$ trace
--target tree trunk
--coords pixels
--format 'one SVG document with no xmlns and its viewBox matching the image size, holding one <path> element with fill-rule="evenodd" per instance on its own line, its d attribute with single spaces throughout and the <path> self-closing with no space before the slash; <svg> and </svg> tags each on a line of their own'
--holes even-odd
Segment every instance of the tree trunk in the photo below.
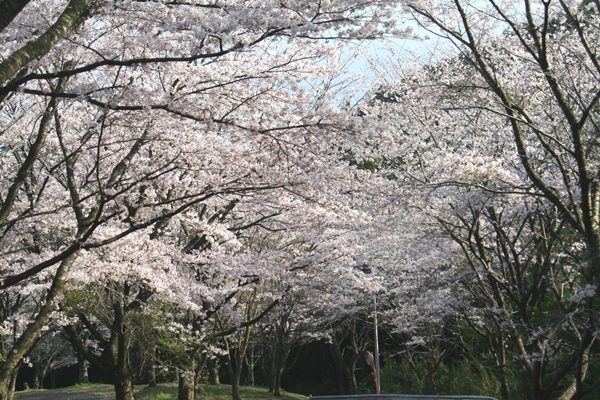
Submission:
<svg viewBox="0 0 600 400">
<path fill-rule="evenodd" d="M 266 350 L 262 360 L 262 369 L 265 377 L 266 377 L 268 385 L 268 389 L 269 393 L 273 393 L 275 388 L 275 378 L 274 347 L 276 346 L 270 345 L 267 350 Z"/>
<path fill-rule="evenodd" d="M 78 353 L 77 352 L 78 368 L 78 383 L 81 384 L 85 384 L 89 383 L 88 367 L 89 363 L 88 362 L 83 356 Z"/>
<path fill-rule="evenodd" d="M 241 365 L 234 368 L 231 385 L 232 385 L 232 400 L 241 400 L 240 385 L 241 372 L 242 370 Z"/>
<path fill-rule="evenodd" d="M 44 387 L 44 381 L 50 369 L 50 361 L 44 362 L 44 365 L 41 367 L 36 367 L 34 364 L 34 377 L 33 388 L 38 389 L 43 389 Z"/>
<path fill-rule="evenodd" d="M 149 384 L 148 382 L 149 387 L 155 387 L 157 386 L 156 373 L 156 365 L 153 364 L 150 371 L 150 377 Z"/>
<path fill-rule="evenodd" d="M 571 384 L 566 388 L 558 399 L 559 400 L 570 400 L 574 399 L 581 398 L 583 394 L 580 388 L 581 384 L 585 379 L 589 366 L 589 352 L 594 342 L 594 339 L 591 339 L 589 345 L 584 348 L 580 356 L 581 359 L 579 364 L 578 371 Z"/>
<path fill-rule="evenodd" d="M 281 376 L 283 372 L 282 351 L 281 344 L 279 341 L 275 347 L 272 351 L 272 362 L 273 386 L 273 394 L 278 397 L 281 396 Z"/>
<path fill-rule="evenodd" d="M 277 328 L 277 333 L 276 344 L 272 351 L 272 372 L 274 375 L 274 384 L 273 391 L 275 396 L 281 396 L 281 378 L 286 366 L 287 359 L 290 351 L 289 346 L 286 345 L 285 330 Z"/>
<path fill-rule="evenodd" d="M 351 394 L 354 395 L 358 394 L 358 385 L 354 371 L 356 371 L 356 365 L 359 358 L 358 356 L 354 357 L 353 355 L 353 357 L 348 368 L 349 377 L 350 391 Z"/>
<path fill-rule="evenodd" d="M 201 362 L 197 364 L 194 373 L 194 388 L 199 387 L 199 385 L 204 384 L 208 382 L 208 378 L 205 373 L 206 368 L 208 360 L 210 356 L 208 353 L 203 353 Z"/>
<path fill-rule="evenodd" d="M 274 395 L 278 397 L 281 396 L 281 375 L 282 375 L 280 370 L 277 370 L 275 374 L 274 393 Z"/>
<path fill-rule="evenodd" d="M 329 344 L 330 354 L 331 352 L 334 366 L 334 374 L 338 389 L 338 394 L 343 395 L 348 393 L 347 386 L 346 371 L 346 367 L 344 363 L 343 357 L 340 351 L 338 346 L 334 344 Z"/>
<path fill-rule="evenodd" d="M 427 373 L 427 382 L 428 390 L 429 394 L 433 395 L 437 395 L 438 394 L 437 389 L 437 387 L 435 379 L 435 371 L 430 368 L 428 368 Z"/>
<path fill-rule="evenodd" d="M 7 399 L 11 379 L 11 375 L 29 349 L 31 348 L 41 331 L 48 321 L 52 313 L 55 309 L 55 300 L 63 294 L 69 270 L 79 253 L 74 253 L 62 261 L 54 276 L 51 286 L 47 294 L 44 302 L 39 312 L 18 339 L 13 347 L 0 367 L 0 399 Z"/>
<path fill-rule="evenodd" d="M 178 400 L 194 400 L 194 372 L 180 370 L 178 374 Z"/>
<path fill-rule="evenodd" d="M 269 393 L 274 393 L 275 383 L 275 376 L 276 375 L 272 374 L 268 377 L 268 389 Z"/>
<path fill-rule="evenodd" d="M 155 345 L 152 350 L 151 366 L 150 373 L 149 387 L 154 387 L 157 385 L 156 374 L 157 361 L 156 356 L 156 345 Z"/>
<path fill-rule="evenodd" d="M 114 367 L 114 381 L 116 400 L 133 400 L 133 380 L 129 360 L 130 333 L 131 329 L 126 325 L 125 311 L 125 307 L 122 299 L 118 299 L 113 303 L 114 319 L 112 329 L 112 341 L 116 340 L 116 354 L 113 353 Z"/>
<path fill-rule="evenodd" d="M 499 349 L 499 354 L 494 353 L 495 360 L 497 364 L 497 369 L 498 375 L 500 382 L 501 400 L 509 400 L 510 396 L 510 391 L 508 383 L 507 372 L 507 365 L 506 354 L 505 341 L 501 337 Z"/>
<path fill-rule="evenodd" d="M 220 385 L 219 370 L 219 363 L 217 359 L 211 358 L 208 361 L 208 363 L 209 383 L 213 385 Z"/>
<path fill-rule="evenodd" d="M 116 376 L 114 385 L 115 391 L 115 396 L 116 400 L 134 400 L 133 393 L 133 382 L 130 376 Z"/>
<path fill-rule="evenodd" d="M 255 350 L 254 345 L 251 345 L 247 354 L 246 358 L 246 362 L 248 373 L 247 384 L 251 386 L 255 386 L 255 379 L 254 370 L 256 362 L 255 359 Z"/>
<path fill-rule="evenodd" d="M 229 344 L 225 338 L 226 347 L 229 352 L 227 367 L 231 382 L 232 392 L 232 400 L 241 400 L 240 387 L 241 372 L 242 372 L 244 354 L 240 354 L 240 352 L 238 349 L 232 351 L 235 353 L 234 357 L 230 354 L 233 352 L 229 349 Z"/>
<path fill-rule="evenodd" d="M 34 370 L 33 383 L 32 388 L 37 389 L 42 389 L 43 384 L 41 383 L 43 380 L 43 374 L 40 370 L 39 368 L 34 365 Z"/>
<path fill-rule="evenodd" d="M 11 375 L 10 379 L 9 388 L 7 395 L 7 400 L 13 400 L 15 391 L 17 377 L 20 369 L 20 365 L 19 363 L 19 367 L 15 368 L 15 369 Z"/>
</svg>

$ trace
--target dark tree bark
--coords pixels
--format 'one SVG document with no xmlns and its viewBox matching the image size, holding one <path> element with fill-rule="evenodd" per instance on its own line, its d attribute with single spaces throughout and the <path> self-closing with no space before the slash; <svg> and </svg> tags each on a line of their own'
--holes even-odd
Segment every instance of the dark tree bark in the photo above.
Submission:
<svg viewBox="0 0 600 400">
<path fill-rule="evenodd" d="M 114 381 L 116 400 L 133 400 L 133 378 L 130 363 L 129 364 L 130 329 L 127 325 L 125 319 L 125 306 L 122 301 L 116 301 L 113 305 L 114 314 L 113 333 L 113 345 L 116 338 L 116 354 L 113 354 L 114 366 Z"/>
<path fill-rule="evenodd" d="M 178 373 L 178 400 L 194 400 L 194 375 L 192 372 L 180 370 Z"/>
<path fill-rule="evenodd" d="M 78 383 L 81 384 L 85 384 L 89 383 L 88 367 L 89 365 L 88 361 L 82 356 L 78 353 L 77 352 L 78 368 Z"/>
<path fill-rule="evenodd" d="M 208 367 L 208 375 L 209 383 L 212 385 L 220 385 L 219 370 L 220 369 L 219 360 L 214 358 L 209 358 L 208 363 L 207 361 Z"/>
</svg>

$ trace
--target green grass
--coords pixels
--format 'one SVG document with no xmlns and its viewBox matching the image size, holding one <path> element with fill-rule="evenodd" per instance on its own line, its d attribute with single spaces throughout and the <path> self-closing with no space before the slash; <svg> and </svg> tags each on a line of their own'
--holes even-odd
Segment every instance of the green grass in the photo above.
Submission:
<svg viewBox="0 0 600 400">
<path fill-rule="evenodd" d="M 73 398 L 79 394 L 77 393 L 84 393 L 97 395 L 107 397 L 114 397 L 114 386 L 109 384 L 101 384 L 92 383 L 88 384 L 79 384 L 68 387 L 47 389 L 30 389 L 24 392 L 20 392 L 15 395 L 14 399 L 19 399 L 19 393 L 24 393 L 22 397 L 28 397 L 35 396 L 36 393 L 44 393 L 45 397 L 50 397 L 58 399 L 65 397 Z"/>
<path fill-rule="evenodd" d="M 135 396 L 137 400 L 177 399 L 177 395 L 178 389 L 177 384 L 160 384 L 154 387 L 147 387 L 137 392 Z M 231 385 L 203 385 L 204 389 L 204 394 L 202 398 L 208 400 L 231 400 Z M 276 398 L 266 388 L 242 386 L 240 390 L 242 398 L 246 400 L 272 400 Z M 305 400 L 306 396 L 288 393 L 282 393 L 280 400 Z"/>
<path fill-rule="evenodd" d="M 177 400 L 178 388 L 177 383 L 167 383 L 151 387 L 144 387 L 136 391 L 134 396 L 136 400 Z M 307 400 L 306 396 L 282 392 L 280 397 L 276 398 L 265 388 L 258 387 L 242 386 L 240 389 L 242 399 L 247 400 Z M 46 390 L 41 390 L 44 392 L 57 392 L 56 398 L 61 398 L 60 393 L 77 392 L 83 392 L 114 397 L 114 386 L 107 384 L 85 384 L 62 388 Z M 231 400 L 231 385 L 202 385 L 204 389 L 204 393 L 201 398 L 203 400 Z M 31 390 L 28 392 L 37 392 L 37 390 Z"/>
<path fill-rule="evenodd" d="M 104 395 L 109 394 L 114 392 L 114 386 L 110 384 L 90 383 L 86 384 L 77 384 L 73 386 L 58 388 L 31 389 L 28 390 L 28 392 L 40 391 L 59 392 L 70 392 L 83 391 L 91 393 L 100 395 Z"/>
<path fill-rule="evenodd" d="M 146 387 L 135 393 L 135 398 L 138 400 L 143 400 L 166 399 L 177 399 L 177 394 L 178 390 L 176 385 L 158 385 L 151 387 Z"/>
<path fill-rule="evenodd" d="M 114 390 L 114 386 L 110 384 L 92 383 L 88 383 L 86 384 L 75 384 L 77 385 L 67 387 L 50 389 L 43 389 L 46 390 L 50 390 L 58 392 L 63 391 L 77 391 L 81 390 L 88 391 L 92 393 L 98 393 L 102 394 L 108 391 Z"/>
</svg>

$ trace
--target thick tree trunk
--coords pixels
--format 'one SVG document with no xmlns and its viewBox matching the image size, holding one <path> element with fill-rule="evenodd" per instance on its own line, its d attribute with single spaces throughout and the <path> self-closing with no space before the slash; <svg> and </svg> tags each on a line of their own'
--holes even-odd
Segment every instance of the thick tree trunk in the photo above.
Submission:
<svg viewBox="0 0 600 400">
<path fill-rule="evenodd" d="M 263 371 L 263 373 L 267 380 L 268 388 L 269 393 L 273 393 L 275 388 L 275 381 L 274 350 L 274 346 L 270 346 L 266 351 L 262 361 L 261 368 Z"/>
<path fill-rule="evenodd" d="M 334 367 L 334 374 L 338 389 L 338 394 L 342 395 L 348 393 L 347 385 L 346 368 L 343 358 L 338 346 L 334 344 L 331 344 L 328 346 L 332 355 Z"/>
<path fill-rule="evenodd" d="M 134 400 L 133 393 L 133 382 L 130 376 L 116 376 L 114 385 L 115 391 L 115 396 L 116 400 Z"/>
<path fill-rule="evenodd" d="M 275 376 L 274 391 L 274 395 L 278 397 L 281 396 L 281 375 L 282 375 L 280 370 L 277 370 Z"/>
<path fill-rule="evenodd" d="M 62 297 L 70 268 L 80 253 L 74 248 L 73 252 L 65 257 L 61 262 L 52 280 L 51 286 L 41 304 L 38 314 L 34 316 L 32 321 L 17 340 L 0 365 L 0 399 L 7 399 L 10 388 L 11 374 L 22 361 L 23 356 L 31 349 L 56 307 L 56 299 Z M 41 119 L 37 137 L 19 170 L 0 207 L 0 223 L 4 223 L 8 217 L 17 198 L 18 193 L 44 145 L 57 104 L 57 99 L 51 99 L 47 106 L 46 110 Z M 15 284 L 24 279 L 24 275 L 5 278 L 2 285 L 6 287 L 7 283 L 12 279 Z M 61 91 L 68 78 L 64 77 L 59 80 L 56 90 Z M 86 226 L 79 225 L 77 234 L 81 235 Z M 6 59 L 1 63 L 0 70 L 4 68 L 10 60 Z M 29 42 L 25 47 L 30 46 L 33 42 Z M 17 52 L 22 53 L 24 48 Z"/>
<path fill-rule="evenodd" d="M 37 389 L 43 389 L 41 382 L 42 380 L 43 382 L 43 378 L 40 378 L 40 374 L 38 371 L 34 371 L 33 383 L 32 388 Z"/>
<path fill-rule="evenodd" d="M 428 393 L 432 395 L 436 395 L 438 394 L 436 380 L 435 375 L 435 371 L 430 368 L 428 368 L 427 373 L 427 379 Z"/>
<path fill-rule="evenodd" d="M 89 363 L 88 362 L 83 356 L 78 353 L 77 352 L 78 368 L 78 383 L 81 384 L 85 384 L 89 383 L 88 367 Z"/>
<path fill-rule="evenodd" d="M 13 400 L 16 386 L 16 382 L 18 374 L 20 368 L 20 364 L 19 367 L 16 368 L 11 375 L 10 379 L 9 388 L 7 396 L 7 400 Z"/>
<path fill-rule="evenodd" d="M 113 303 L 114 319 L 112 328 L 113 342 L 116 336 L 116 355 L 113 354 L 113 360 L 115 361 L 114 370 L 115 388 L 116 400 L 133 400 L 133 383 L 132 374 L 129 362 L 130 328 L 126 324 L 124 304 L 121 298 Z"/>
<path fill-rule="evenodd" d="M 241 366 L 236 366 L 234 370 L 234 374 L 233 375 L 231 384 L 232 386 L 232 400 L 241 400 L 240 385 L 241 372 L 242 370 Z"/>
<path fill-rule="evenodd" d="M 189 371 L 185 371 L 181 370 L 178 374 L 178 400 L 194 400 L 194 373 Z"/>
<path fill-rule="evenodd" d="M 272 372 L 274 376 L 273 379 L 273 392 L 275 396 L 281 396 L 281 378 L 284 368 L 282 358 L 282 351 L 280 343 L 279 343 L 273 351 L 273 355 L 272 356 L 273 360 L 272 365 Z"/>
<path fill-rule="evenodd" d="M 228 372 L 230 377 L 232 390 L 232 400 L 241 400 L 240 387 L 240 382 L 243 363 L 243 357 L 232 357 L 230 354 L 229 361 L 227 364 Z M 235 359 L 236 364 L 232 365 Z"/>
<path fill-rule="evenodd" d="M 274 375 L 274 396 L 281 396 L 281 379 L 282 375 L 285 370 L 290 350 L 286 343 L 285 333 L 282 329 L 278 335 L 277 344 L 273 350 L 272 372 Z"/>
</svg>

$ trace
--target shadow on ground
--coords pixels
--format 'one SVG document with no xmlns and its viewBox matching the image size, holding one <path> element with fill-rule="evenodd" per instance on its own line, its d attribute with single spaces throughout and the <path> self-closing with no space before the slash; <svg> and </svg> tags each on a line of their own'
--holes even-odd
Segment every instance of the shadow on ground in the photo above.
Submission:
<svg viewBox="0 0 600 400">
<path fill-rule="evenodd" d="M 16 392 L 16 399 L 19 400 L 115 400 L 114 387 L 110 385 L 94 385 L 81 388 L 76 387 L 64 389 L 46 390 L 32 390 Z"/>
</svg>

